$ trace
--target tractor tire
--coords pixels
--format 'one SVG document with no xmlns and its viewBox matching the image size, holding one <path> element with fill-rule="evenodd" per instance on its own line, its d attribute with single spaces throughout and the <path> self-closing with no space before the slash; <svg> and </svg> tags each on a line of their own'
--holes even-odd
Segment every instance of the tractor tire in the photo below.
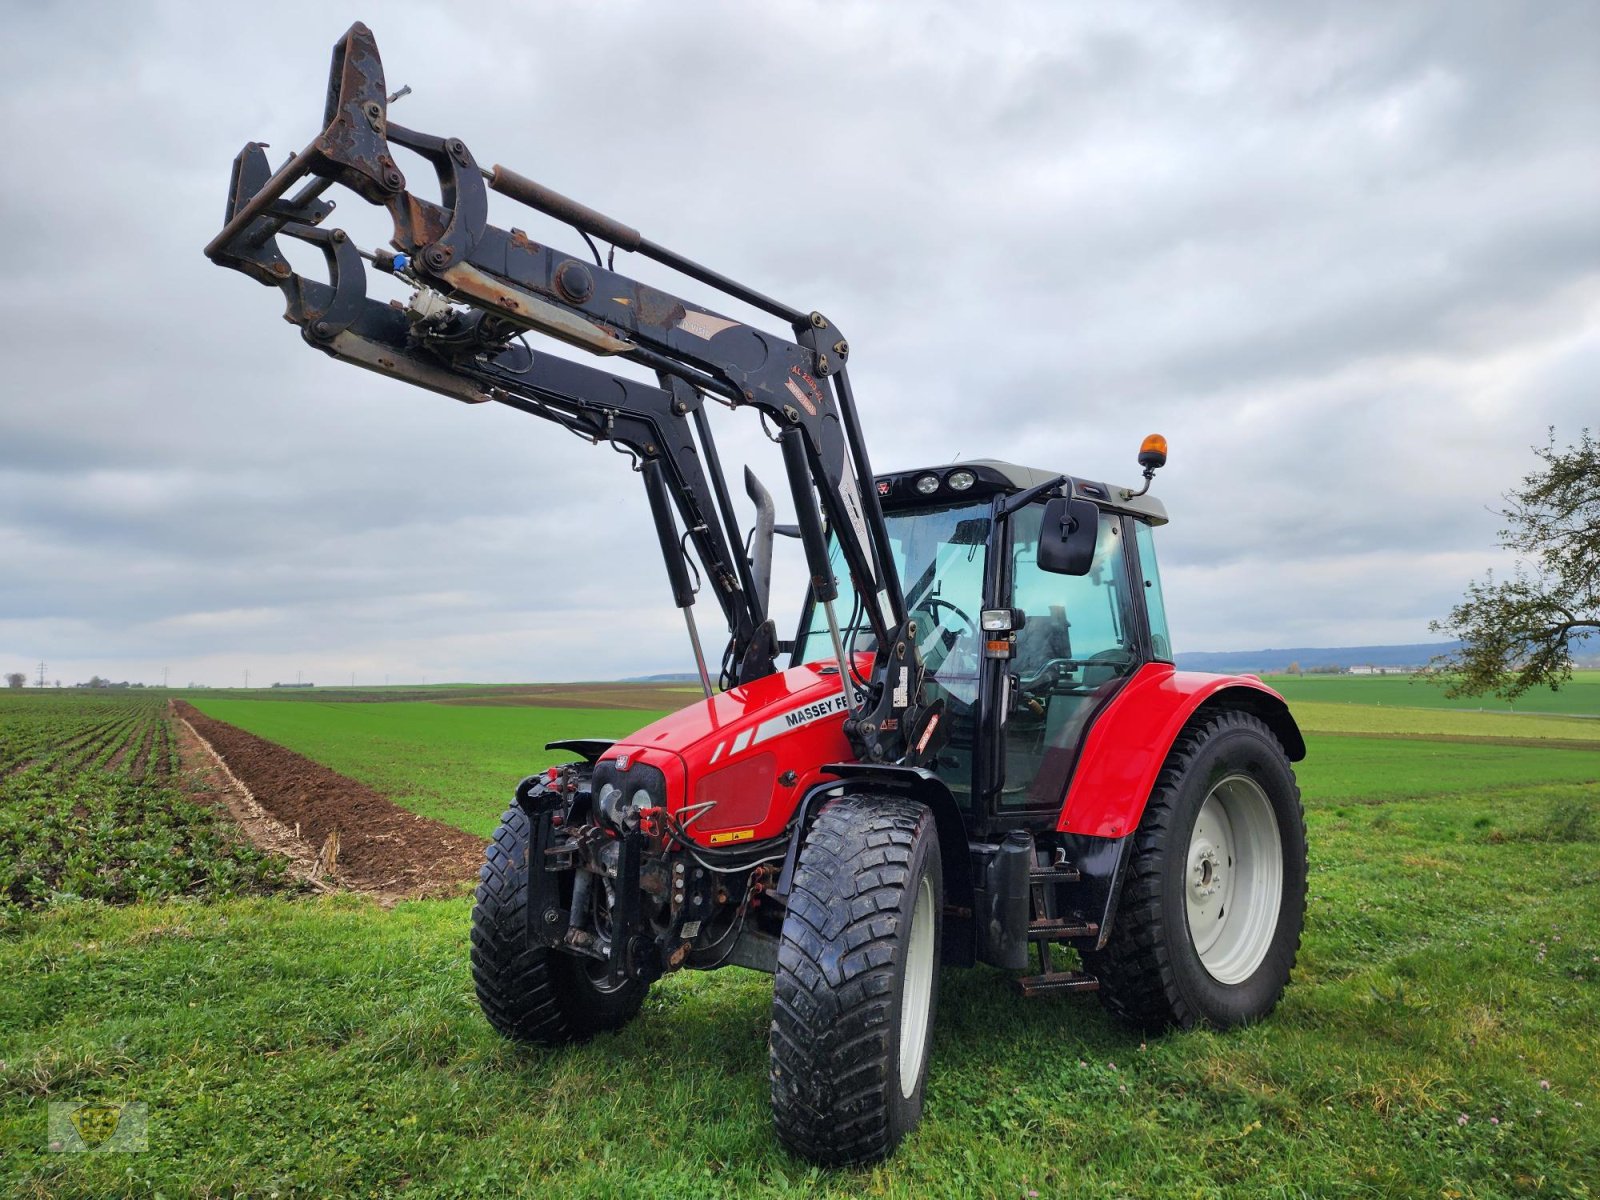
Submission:
<svg viewBox="0 0 1600 1200">
<path fill-rule="evenodd" d="M 801 849 L 779 947 L 769 1048 L 772 1105 L 777 1136 L 791 1151 L 815 1163 L 832 1167 L 886 1158 L 920 1119 L 937 995 L 943 902 L 942 866 L 933 815 L 924 806 L 898 798 L 848 794 L 822 808 Z"/>
<path fill-rule="evenodd" d="M 515 805 L 504 813 L 493 840 L 487 845 L 471 919 L 471 967 L 477 998 L 491 1026 L 512 1040 L 550 1046 L 584 1041 L 599 1032 L 620 1029 L 638 1014 L 649 985 L 634 980 L 608 989 L 596 980 L 592 960 L 545 947 L 529 946 L 526 931 L 528 888 L 528 854 L 532 831 L 531 819 Z"/>
<path fill-rule="evenodd" d="M 1163 765 L 1136 833 L 1111 934 L 1103 949 L 1083 954 L 1086 969 L 1100 979 L 1100 998 L 1111 1012 L 1145 1032 L 1202 1025 L 1223 1029 L 1260 1020 L 1273 1010 L 1288 982 L 1297 953 L 1304 917 L 1307 881 L 1306 834 L 1298 786 L 1282 746 L 1263 722 L 1244 711 L 1221 711 L 1202 716 L 1180 734 Z"/>
</svg>

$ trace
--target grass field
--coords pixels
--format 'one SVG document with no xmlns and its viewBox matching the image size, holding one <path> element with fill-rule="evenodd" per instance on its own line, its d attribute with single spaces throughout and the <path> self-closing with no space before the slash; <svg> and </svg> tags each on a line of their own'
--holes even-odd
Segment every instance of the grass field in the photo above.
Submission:
<svg viewBox="0 0 1600 1200">
<path fill-rule="evenodd" d="M 122 907 L 68 900 L 17 917 L 0 936 L 0 1195 L 615 1196 L 1596 1196 L 1600 1182 L 1600 749 L 1499 743 L 1451 728 L 1365 728 L 1362 716 L 1308 738 L 1312 755 L 1301 767 L 1312 851 L 1311 904 L 1296 979 L 1271 1021 L 1233 1034 L 1190 1033 L 1143 1041 L 1106 1017 L 1092 996 L 1021 1001 L 1000 971 L 945 971 L 925 1122 L 892 1162 L 866 1171 L 818 1172 L 782 1153 L 770 1135 L 764 1063 L 770 982 L 746 971 L 672 976 L 656 985 L 640 1019 L 620 1033 L 563 1053 L 521 1049 L 496 1038 L 478 1014 L 466 969 L 466 899 L 378 907 L 350 897 L 159 901 Z M 368 781 L 446 756 L 451 768 L 428 785 L 431 797 L 478 795 L 494 809 L 546 737 L 615 733 L 603 711 L 342 704 L 334 715 L 311 703 L 283 737 L 326 739 L 319 759 Z M 151 1106 L 151 1149 L 146 1154 L 77 1157 L 43 1152 L 45 1101 L 95 1097 L 144 1101 Z"/>
<path fill-rule="evenodd" d="M 1313 732 L 1413 736 L 1439 739 L 1456 738 L 1530 743 L 1561 742 L 1600 747 L 1600 720 L 1540 714 L 1513 714 L 1439 709 L 1367 706 L 1340 702 L 1292 701 L 1293 712 L 1302 729 Z"/>
<path fill-rule="evenodd" d="M 488 838 L 517 780 L 536 769 L 571 756 L 542 750 L 548 740 L 576 737 L 616 737 L 654 719 L 650 712 L 521 707 L 461 708 L 431 703 L 391 704 L 292 704 L 199 698 L 202 711 L 284 745 L 374 787 L 409 808 Z M 1579 783 L 1600 780 L 1600 723 L 1547 717 L 1361 707 L 1345 704 L 1295 705 L 1312 750 L 1298 770 L 1305 795 L 1326 801 L 1497 793 L 1534 781 Z M 1564 744 L 1557 750 L 1539 744 L 1550 739 Z M 1506 744 L 1508 727 L 1520 744 Z"/>
<path fill-rule="evenodd" d="M 1575 671 L 1572 680 L 1556 693 L 1544 688 L 1532 690 L 1511 703 L 1494 697 L 1446 697 L 1440 687 L 1426 680 L 1410 676 L 1361 676 L 1339 675 L 1267 676 L 1266 681 L 1297 706 L 1303 701 L 1351 704 L 1500 712 L 1561 714 L 1600 717 L 1600 670 Z"/>
</svg>

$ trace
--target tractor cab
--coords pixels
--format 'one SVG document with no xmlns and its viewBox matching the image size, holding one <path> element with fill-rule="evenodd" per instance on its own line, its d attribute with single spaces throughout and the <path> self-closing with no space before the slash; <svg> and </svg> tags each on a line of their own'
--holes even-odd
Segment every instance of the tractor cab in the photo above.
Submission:
<svg viewBox="0 0 1600 1200">
<path fill-rule="evenodd" d="M 974 835 L 1053 824 L 1090 722 L 1142 665 L 1172 660 L 1152 531 L 1168 519 L 1162 503 L 1145 493 L 994 460 L 982 460 L 880 475 L 875 484 L 916 632 L 930 696 L 943 702 L 944 745 L 930 766 L 955 796 Z M 876 649 L 835 544 L 833 551 L 847 654 Z M 792 661 L 829 658 L 830 636 L 822 607 L 806 604 Z"/>
</svg>

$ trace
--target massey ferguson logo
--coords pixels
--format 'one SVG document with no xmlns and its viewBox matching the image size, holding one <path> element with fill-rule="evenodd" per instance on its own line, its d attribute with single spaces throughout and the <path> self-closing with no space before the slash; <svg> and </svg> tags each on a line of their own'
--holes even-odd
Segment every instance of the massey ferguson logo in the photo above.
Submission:
<svg viewBox="0 0 1600 1200">
<path fill-rule="evenodd" d="M 711 765 L 722 761 L 725 751 L 729 759 L 743 752 L 746 748 L 820 720 L 849 711 L 849 702 L 844 693 L 840 692 L 827 698 L 772 716 L 753 728 L 746 728 L 729 741 L 718 742 L 710 758 Z"/>
<path fill-rule="evenodd" d="M 786 713 L 784 719 L 788 729 L 847 709 L 848 705 L 843 692 L 826 700 L 817 702 Z"/>
</svg>

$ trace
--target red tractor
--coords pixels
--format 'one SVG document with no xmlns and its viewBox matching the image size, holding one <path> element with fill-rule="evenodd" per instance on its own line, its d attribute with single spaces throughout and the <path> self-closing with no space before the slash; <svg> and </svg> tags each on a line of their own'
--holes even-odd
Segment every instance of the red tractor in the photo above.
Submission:
<svg viewBox="0 0 1600 1200">
<path fill-rule="evenodd" d="M 879 474 L 871 468 L 846 367 L 852 348 L 823 314 L 792 308 L 659 246 L 629 227 L 500 166 L 483 170 L 462 143 L 392 123 L 382 68 L 370 31 L 357 23 L 336 46 L 322 133 L 274 173 L 256 142 L 236 158 L 225 226 L 206 250 L 213 260 L 282 290 L 307 343 L 337 358 L 467 402 L 507 405 L 628 453 L 642 479 L 677 606 L 684 610 L 705 698 L 620 740 L 553 743 L 574 761 L 523 779 L 488 848 L 472 916 L 472 970 L 484 1013 L 496 1029 L 517 1040 L 556 1046 L 624 1026 L 663 973 L 736 964 L 774 975 L 769 1074 L 777 1136 L 800 1155 L 830 1165 L 885 1157 L 919 1120 L 941 967 L 1037 968 L 1016 981 L 1025 994 L 1097 990 L 1110 1011 L 1141 1028 L 1239 1025 L 1270 1013 L 1288 981 L 1302 931 L 1307 839 L 1293 770 L 1305 744 L 1282 698 L 1254 677 L 1184 673 L 1173 666 L 1153 541 L 1166 510 L 1146 492 L 1166 443 L 1146 439 L 1140 490 L 985 459 Z M 756 412 L 779 447 L 797 524 L 777 528 L 771 496 L 746 469 L 754 526 L 743 533 L 713 438 L 707 402 Z M 778 333 L 724 316 L 613 270 L 615 251 L 642 254 L 775 319 Z M 794 639 L 780 638 L 770 612 L 770 564 L 776 534 L 798 539 L 811 576 Z M 576 227 L 593 255 L 569 254 L 487 221 L 487 188 Z M 367 252 L 325 221 L 334 183 L 389 212 L 392 247 Z M 729 631 L 715 679 L 704 657 L 692 605 L 709 589 Z M 647 368 L 654 383 L 581 365 L 528 342 L 529 333 Z M 328 282 L 299 275 L 279 250 L 280 235 L 320 248 Z M 408 191 L 396 146 L 432 170 L 440 201 Z M 400 278 L 411 299 L 384 304 L 366 292 L 368 268 Z"/>
</svg>

